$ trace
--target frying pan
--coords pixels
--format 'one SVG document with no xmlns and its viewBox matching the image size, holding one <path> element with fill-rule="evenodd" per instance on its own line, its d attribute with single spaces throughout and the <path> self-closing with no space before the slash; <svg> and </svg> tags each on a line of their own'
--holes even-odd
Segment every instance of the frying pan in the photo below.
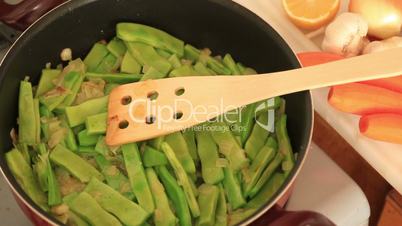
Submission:
<svg viewBox="0 0 402 226">
<path fill-rule="evenodd" d="M 272 72 L 298 68 L 300 65 L 295 55 L 286 43 L 268 24 L 251 12 L 232 1 L 219 0 L 76 0 L 64 3 L 52 10 L 23 32 L 6 55 L 0 67 L 0 164 L 2 172 L 9 184 L 18 202 L 26 214 L 36 225 L 61 225 L 51 215 L 43 211 L 25 194 L 12 175 L 6 163 L 4 154 L 13 147 L 9 136 L 10 130 L 16 126 L 19 82 L 28 74 L 33 84 L 37 84 L 42 67 L 49 62 L 56 66 L 59 62 L 59 52 L 66 47 L 73 49 L 73 57 L 82 57 L 88 52 L 92 44 L 102 39 L 108 40 L 114 36 L 116 22 L 131 21 L 148 25 L 161 29 L 197 47 L 208 47 L 216 54 L 232 53 L 236 60 L 254 68 L 259 72 Z M 249 224 L 258 225 L 334 225 L 320 214 L 309 212 L 284 212 L 277 203 L 280 199 L 284 199 L 306 158 L 312 134 L 313 110 L 310 92 L 305 91 L 285 96 L 287 105 L 286 112 L 288 116 L 288 129 L 294 152 L 298 153 L 295 166 L 286 181 L 267 203 L 252 216 L 240 223 L 241 226 Z M 12 6 L 0 17 L 4 22 L 19 28 L 24 28 L 37 17 L 43 12 L 59 4 L 61 0 L 26 0 L 16 6 Z"/>
</svg>

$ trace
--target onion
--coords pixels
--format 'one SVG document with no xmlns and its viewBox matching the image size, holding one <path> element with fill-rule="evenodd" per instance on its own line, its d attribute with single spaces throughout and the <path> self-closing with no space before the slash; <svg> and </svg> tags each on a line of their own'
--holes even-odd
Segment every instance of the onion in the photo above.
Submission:
<svg viewBox="0 0 402 226">
<path fill-rule="evenodd" d="M 399 35 L 401 31 L 402 21 L 402 0 L 350 0 L 349 11 L 360 14 L 367 21 L 369 25 L 369 35 L 380 39 L 384 39 L 389 38 L 393 36 Z"/>
</svg>

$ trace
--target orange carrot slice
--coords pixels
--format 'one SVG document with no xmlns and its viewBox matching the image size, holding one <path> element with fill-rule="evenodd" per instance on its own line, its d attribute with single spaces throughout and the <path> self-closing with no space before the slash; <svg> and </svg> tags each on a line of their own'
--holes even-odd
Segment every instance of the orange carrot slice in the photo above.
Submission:
<svg viewBox="0 0 402 226">
<path fill-rule="evenodd" d="M 376 86 L 388 89 L 393 91 L 400 92 L 402 93 L 402 76 L 399 76 L 390 78 L 383 79 L 373 80 L 361 82 L 360 83 Z"/>
<path fill-rule="evenodd" d="M 402 144 L 402 115 L 398 114 L 391 114 L 378 114 L 363 116 L 360 120 L 359 127 L 362 134 L 372 139 L 389 142 L 395 143 Z"/>
<path fill-rule="evenodd" d="M 316 65 L 330 62 L 342 59 L 344 58 L 343 56 L 335 54 L 322 52 L 304 52 L 306 53 L 301 53 L 297 54 L 297 56 L 299 60 L 303 67 L 313 66 Z"/>
<path fill-rule="evenodd" d="M 384 88 L 358 83 L 352 83 L 348 84 L 342 85 L 332 87 L 328 95 L 328 102 L 335 108 L 341 111 L 355 114 L 362 115 L 378 113 L 398 113 L 402 114 L 402 93 L 395 92 Z"/>
</svg>

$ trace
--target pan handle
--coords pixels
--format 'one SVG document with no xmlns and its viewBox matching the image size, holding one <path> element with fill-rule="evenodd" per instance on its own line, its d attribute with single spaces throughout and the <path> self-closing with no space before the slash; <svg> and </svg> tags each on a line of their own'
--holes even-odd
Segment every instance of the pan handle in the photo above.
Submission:
<svg viewBox="0 0 402 226">
<path fill-rule="evenodd" d="M 0 21 L 16 29 L 20 30 L 24 30 L 41 16 L 58 5 L 62 3 L 67 0 L 0 0 Z"/>
<path fill-rule="evenodd" d="M 256 220 L 252 225 L 257 226 L 268 226 L 266 225 L 273 226 L 334 226 L 336 225 L 323 215 L 322 214 L 310 211 L 286 211 L 277 205 L 272 208 L 262 217 Z"/>
</svg>

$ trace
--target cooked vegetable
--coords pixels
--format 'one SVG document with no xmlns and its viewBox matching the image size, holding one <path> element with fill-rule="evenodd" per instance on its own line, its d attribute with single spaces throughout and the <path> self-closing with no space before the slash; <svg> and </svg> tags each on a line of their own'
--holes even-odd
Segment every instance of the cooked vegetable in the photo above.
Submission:
<svg viewBox="0 0 402 226">
<path fill-rule="evenodd" d="M 200 208 L 200 215 L 197 221 L 197 225 L 202 226 L 206 226 L 215 225 L 215 215 L 218 201 L 219 197 L 219 189 L 217 186 L 205 184 L 203 184 L 198 188 L 200 195 L 199 193 L 198 201 Z"/>
<path fill-rule="evenodd" d="M 90 116 L 105 112 L 107 111 L 108 97 L 109 96 L 105 96 L 103 97 L 87 101 L 79 105 L 68 107 L 66 107 L 66 114 L 70 127 L 74 127 L 79 125 L 85 122 L 86 118 Z"/>
<path fill-rule="evenodd" d="M 224 176 L 222 168 L 217 166 L 217 162 L 219 158 L 218 152 L 218 148 L 214 141 L 209 132 L 204 131 L 196 132 L 196 136 L 198 145 L 198 152 L 201 162 L 201 170 L 203 179 L 206 183 L 211 184 L 216 184 L 223 180 Z"/>
<path fill-rule="evenodd" d="M 165 166 L 161 166 L 157 168 L 158 177 L 159 176 L 165 188 L 169 198 L 170 198 L 176 211 L 176 213 L 179 219 L 179 224 L 182 226 L 190 226 L 192 225 L 190 212 L 189 207 L 186 200 L 186 196 L 176 180 L 169 172 Z"/>
<path fill-rule="evenodd" d="M 156 207 L 154 213 L 154 221 L 156 226 L 175 226 L 178 220 L 173 213 L 170 207 L 168 199 L 163 186 L 159 180 L 155 172 L 152 168 L 147 168 L 146 171 L 146 175 L 150 185 L 154 199 L 154 203 Z"/>
<path fill-rule="evenodd" d="M 102 174 L 95 168 L 79 156 L 71 151 L 60 145 L 57 145 L 50 154 L 50 159 L 56 164 L 63 167 L 68 170 L 68 171 L 82 182 L 89 182 L 92 177 L 95 177 L 99 179 L 103 180 Z"/>
<path fill-rule="evenodd" d="M 27 78 L 21 82 L 19 105 L 18 130 L 12 130 L 11 135 L 15 148 L 5 155 L 10 169 L 23 189 L 33 201 L 50 213 L 63 224 L 81 226 L 96 225 L 132 225 L 185 226 L 196 225 L 217 226 L 230 225 L 251 215 L 268 201 L 283 183 L 294 165 L 294 158 L 286 130 L 285 101 L 279 97 L 246 106 L 240 113 L 237 109 L 216 120 L 177 132 L 145 141 L 117 146 L 108 146 L 105 141 L 107 127 L 109 93 L 116 87 L 122 84 L 166 77 L 246 74 L 256 74 L 255 70 L 234 61 L 232 55 L 214 56 L 208 48 L 200 50 L 162 31 L 141 24 L 119 23 L 116 36 L 108 42 L 102 40 L 94 45 L 83 62 L 79 59 L 71 60 L 71 56 L 65 56 L 69 61 L 68 66 L 59 65 L 56 70 L 50 68 L 43 70 L 38 87 L 33 89 Z M 271 116 L 276 116 L 276 130 L 264 127 L 275 121 Z"/>
<path fill-rule="evenodd" d="M 199 207 L 190 183 L 190 179 L 186 173 L 183 166 L 181 164 L 176 156 L 176 155 L 168 143 L 164 142 L 160 145 L 174 171 L 176 175 L 178 181 L 181 186 L 183 187 L 184 193 L 193 217 L 198 217 L 200 213 Z"/>
<path fill-rule="evenodd" d="M 180 132 L 176 132 L 165 136 L 164 141 L 170 145 L 170 147 L 175 147 L 173 150 L 176 156 L 180 162 L 182 166 L 187 173 L 191 174 L 196 172 L 195 165 L 195 164 L 192 158 L 185 139 L 182 133 Z"/>
<path fill-rule="evenodd" d="M 149 217 L 150 213 L 148 213 L 142 208 L 137 204 L 127 199 L 119 193 L 110 187 L 106 185 L 97 179 L 93 177 L 86 187 L 84 191 L 93 197 L 101 207 L 115 216 L 125 225 L 131 226 L 142 225 L 147 218 Z"/>
<path fill-rule="evenodd" d="M 81 193 L 68 203 L 69 207 L 77 214 L 88 222 L 92 225 L 97 226 L 108 226 L 112 225 L 116 226 L 120 226 L 122 225 L 117 218 L 116 218 L 111 214 L 105 211 L 96 201 L 92 196 L 85 192 L 81 192 Z"/>
<path fill-rule="evenodd" d="M 122 152 L 126 169 L 132 190 L 136 197 L 141 207 L 149 213 L 153 213 L 155 208 L 151 191 L 145 174 L 137 144 L 133 143 L 127 144 L 122 146 Z"/>
<path fill-rule="evenodd" d="M 35 108 L 31 83 L 26 81 L 21 81 L 20 85 L 19 102 L 19 117 L 18 121 L 19 127 L 19 134 L 18 138 L 19 143 L 24 143 L 29 145 L 33 145 L 40 141 L 37 140 L 37 124 L 36 122 L 37 118 Z"/>
</svg>

